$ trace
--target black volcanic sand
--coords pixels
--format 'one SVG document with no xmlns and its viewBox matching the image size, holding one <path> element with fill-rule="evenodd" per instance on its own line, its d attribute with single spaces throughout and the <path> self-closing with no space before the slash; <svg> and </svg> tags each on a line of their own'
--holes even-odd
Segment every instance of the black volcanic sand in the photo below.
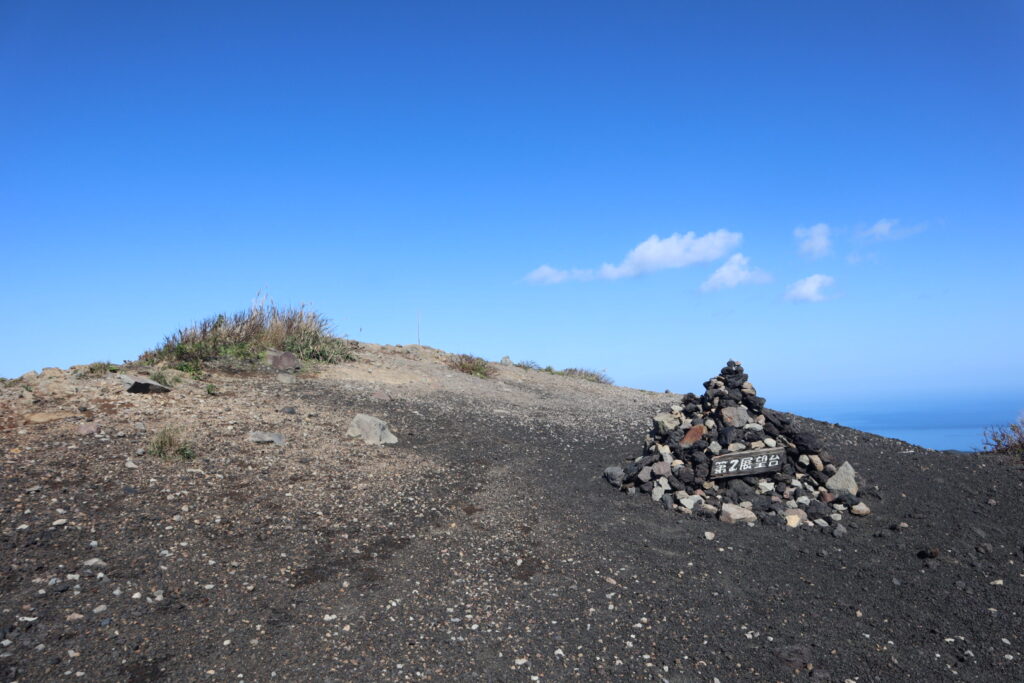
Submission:
<svg viewBox="0 0 1024 683">
<path fill-rule="evenodd" d="M 414 392 L 389 400 L 373 396 L 373 387 L 310 379 L 288 386 L 253 376 L 281 406 L 301 398 L 321 416 L 337 415 L 339 442 L 351 414 L 364 411 L 389 420 L 401 444 L 429 461 L 423 474 L 396 477 L 372 503 L 347 504 L 348 492 L 359 485 L 348 458 L 281 450 L 300 470 L 254 469 L 222 452 L 191 463 L 148 461 L 136 472 L 88 438 L 75 451 L 34 452 L 34 465 L 17 453 L 13 429 L 0 433 L 3 454 L 0 610 L 0 677 L 7 681 L 213 681 L 478 680 L 857 681 L 1024 681 L 1024 479 L 1021 464 L 1000 457 L 934 452 L 838 426 L 797 418 L 800 427 L 819 435 L 838 463 L 848 459 L 867 483 L 861 494 L 874 513 L 845 521 L 850 533 L 839 539 L 812 529 L 734 526 L 664 510 L 645 496 L 627 497 L 602 480 L 604 467 L 640 453 L 650 417 L 676 400 L 676 396 L 623 391 L 572 409 L 539 391 L 528 409 L 487 393 Z M 79 515 L 74 526 L 15 528 L 44 509 L 47 520 L 59 504 Z M 316 511 L 297 506 L 287 491 L 319 487 L 335 504 Z M 388 459 L 388 448 L 366 448 L 360 458 Z M 100 557 L 107 567 L 81 568 L 89 557 Z M 184 502 L 191 506 L 181 523 L 173 520 Z"/>
</svg>

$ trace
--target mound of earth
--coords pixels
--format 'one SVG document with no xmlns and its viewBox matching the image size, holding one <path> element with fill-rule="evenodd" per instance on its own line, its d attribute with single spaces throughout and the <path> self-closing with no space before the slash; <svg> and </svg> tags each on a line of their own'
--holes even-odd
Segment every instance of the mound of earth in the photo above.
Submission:
<svg viewBox="0 0 1024 683">
<path fill-rule="evenodd" d="M 116 374 L 52 369 L 0 386 L 0 679 L 10 681 L 658 680 L 673 681 L 823 680 L 846 681 L 1023 680 L 1021 635 L 1024 631 L 1024 480 L 1019 462 L 998 456 L 935 451 L 779 412 L 793 432 L 809 434 L 836 465 L 850 461 L 875 494 L 870 517 L 846 516 L 846 536 L 740 524 L 658 509 L 647 496 L 614 495 L 600 474 L 608 463 L 628 460 L 648 434 L 650 415 L 684 413 L 689 397 L 638 391 L 499 364 L 489 380 L 454 372 L 433 348 L 362 346 L 355 362 L 309 370 L 266 367 L 246 374 L 216 374 L 199 380 L 163 372 L 168 391 L 131 392 Z M 398 442 L 376 445 L 347 433 L 356 414 L 381 419 Z M 178 435 L 162 458 L 152 453 L 156 435 Z"/>
</svg>

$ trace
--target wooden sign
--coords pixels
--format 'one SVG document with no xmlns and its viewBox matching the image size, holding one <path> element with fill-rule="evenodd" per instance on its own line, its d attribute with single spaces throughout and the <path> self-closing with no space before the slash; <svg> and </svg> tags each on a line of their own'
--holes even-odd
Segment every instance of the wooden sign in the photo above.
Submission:
<svg viewBox="0 0 1024 683">
<path fill-rule="evenodd" d="M 785 448 L 765 448 L 738 452 L 713 457 L 711 461 L 710 478 L 712 480 L 740 476 L 745 476 L 777 471 L 781 470 L 784 460 Z"/>
</svg>

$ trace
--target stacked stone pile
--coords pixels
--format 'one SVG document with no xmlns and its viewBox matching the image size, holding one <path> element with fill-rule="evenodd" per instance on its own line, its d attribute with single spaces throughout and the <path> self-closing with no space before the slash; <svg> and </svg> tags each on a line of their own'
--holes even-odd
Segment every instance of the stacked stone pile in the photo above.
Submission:
<svg viewBox="0 0 1024 683">
<path fill-rule="evenodd" d="M 859 488 L 853 468 L 847 461 L 838 466 L 814 434 L 796 431 L 787 418 L 764 408 L 765 400 L 758 396 L 739 362 L 730 360 L 717 376 L 704 383 L 704 395 L 685 394 L 681 404 L 655 416 L 642 454 L 621 467 L 608 467 L 603 474 L 608 482 L 632 495 L 649 495 L 654 501 L 685 514 L 714 517 L 729 523 L 757 523 L 821 529 L 838 537 L 846 533 L 844 515 L 870 515 L 870 508 L 857 496 Z M 750 457 L 740 457 L 733 477 L 715 457 L 726 455 L 744 456 L 750 451 Z M 744 475 L 743 470 L 770 467 L 778 471 Z M 713 465 L 725 476 L 712 479 Z"/>
</svg>

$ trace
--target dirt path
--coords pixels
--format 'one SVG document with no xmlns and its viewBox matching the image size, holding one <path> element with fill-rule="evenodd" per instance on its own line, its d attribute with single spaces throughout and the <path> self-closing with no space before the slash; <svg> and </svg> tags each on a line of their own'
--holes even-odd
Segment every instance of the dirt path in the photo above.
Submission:
<svg viewBox="0 0 1024 683">
<path fill-rule="evenodd" d="M 998 458 L 936 453 L 832 425 L 806 421 L 839 459 L 849 459 L 870 484 L 871 517 L 851 521 L 845 538 L 777 527 L 738 527 L 664 511 L 644 497 L 628 498 L 602 482 L 603 467 L 637 454 L 651 416 L 674 398 L 505 366 L 489 381 L 455 373 L 433 349 L 364 347 L 357 362 L 282 382 L 271 373 L 216 377 L 217 396 L 186 380 L 168 395 L 129 395 L 111 378 L 50 377 L 32 392 L 9 386 L 0 395 L 7 421 L 1 434 L 0 541 L 4 569 L 0 582 L 0 676 L 9 681 L 96 680 L 602 680 L 737 681 L 760 680 L 1022 680 L 1024 617 L 1024 479 L 1019 465 Z M 199 457 L 191 462 L 135 455 L 158 427 L 178 424 L 194 442 Z M 356 411 L 388 420 L 400 443 L 386 447 L 366 446 L 343 435 Z M 285 446 L 247 442 L 250 429 L 280 432 Z M 27 425 L 25 415 L 49 411 L 68 416 Z M 97 434 L 78 434 L 86 415 L 100 427 Z"/>
</svg>

